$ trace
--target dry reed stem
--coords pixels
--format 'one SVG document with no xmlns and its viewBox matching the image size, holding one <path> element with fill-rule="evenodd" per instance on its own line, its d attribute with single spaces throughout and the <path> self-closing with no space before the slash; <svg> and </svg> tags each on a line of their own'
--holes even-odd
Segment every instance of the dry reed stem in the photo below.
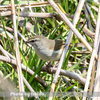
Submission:
<svg viewBox="0 0 100 100">
<path fill-rule="evenodd" d="M 90 16 L 86 6 L 86 4 L 85 2 L 84 9 L 85 15 L 87 23 L 87 27 L 93 32 L 94 30 L 91 24 L 91 21 L 89 16 Z"/>
<path fill-rule="evenodd" d="M 3 55 L 8 55 L 10 57 L 1 56 L 0 54 L 0 60 L 6 62 L 10 63 L 16 66 L 17 66 L 16 63 L 16 58 L 10 54 L 10 53 L 3 49 L 3 48 L 0 44 L 0 49 L 2 52 L 3 53 L 5 54 Z M 48 85 L 47 84 L 43 79 L 36 74 L 35 79 L 46 88 L 47 88 Z M 25 66 L 26 65 L 21 64 L 22 69 L 23 69 L 25 72 L 27 68 L 27 72 L 31 75 L 35 74 L 34 73 L 32 70 Z"/>
<path fill-rule="evenodd" d="M 75 96 L 76 100 L 80 100 L 78 96 L 77 98 L 77 93 L 73 87 L 71 88 L 73 95 L 74 93 L 74 98 Z M 66 84 L 68 84 L 69 87 L 73 85 L 68 81 L 66 77 L 62 76 L 62 78 Z"/>
<path fill-rule="evenodd" d="M 86 6 L 88 10 L 88 12 L 89 12 L 92 19 L 95 25 L 96 25 L 96 21 L 92 12 L 88 4 L 86 2 Z"/>
<path fill-rule="evenodd" d="M 23 80 L 25 84 L 30 91 L 31 92 L 35 95 L 32 96 L 34 96 L 36 100 L 40 100 L 37 94 L 30 85 L 24 77 L 23 75 Z"/>
<path fill-rule="evenodd" d="M 22 73 L 21 65 L 20 56 L 19 47 L 18 40 L 17 29 L 16 24 L 15 11 L 14 0 L 11 0 L 12 12 L 13 21 L 14 29 L 15 45 L 16 54 L 16 58 L 17 70 L 18 76 L 19 90 L 20 92 L 24 92 L 24 87 Z M 24 97 L 20 97 L 20 100 L 24 100 Z"/>
<path fill-rule="evenodd" d="M 97 20 L 96 29 L 95 37 L 93 50 L 92 55 L 90 60 L 89 69 L 88 67 L 88 72 L 85 85 L 84 90 L 84 92 L 85 94 L 88 90 L 90 78 L 92 69 L 93 63 L 95 59 L 95 54 L 97 54 L 98 46 L 99 46 L 98 41 L 99 35 L 99 31 L 100 19 L 99 20 L 100 15 L 99 17 L 100 11 L 100 3 L 99 5 L 98 16 Z M 83 100 L 86 100 L 86 97 L 83 97 Z M 95 72 L 94 71 L 94 73 L 95 73 Z M 84 95 L 84 94 L 83 93 L 83 95 Z"/>
<path fill-rule="evenodd" d="M 79 82 L 84 85 L 85 85 L 85 83 L 86 79 L 82 77 L 78 74 L 65 70 L 61 69 L 60 72 L 59 76 L 60 75 L 61 75 L 69 77 L 71 79 L 73 79 Z M 51 67 L 48 69 L 50 74 L 52 74 L 56 72 L 57 68 L 51 68 Z M 46 69 L 46 67 L 44 65 L 41 69 L 41 71 L 47 72 Z"/>
<path fill-rule="evenodd" d="M 98 40 L 99 44 L 98 42 L 99 49 L 98 47 L 99 51 L 99 56 L 98 60 L 97 69 L 95 81 L 95 84 L 93 94 L 93 100 L 100 100 L 99 94 L 100 93 L 100 3 L 99 1 L 99 5 L 98 16 L 97 23 L 96 32 L 98 32 L 99 34 Z M 98 93 L 98 94 L 95 98 L 95 93 Z"/>
<path fill-rule="evenodd" d="M 92 93 L 93 89 L 93 87 L 95 76 L 96 64 L 96 60 L 94 60 L 92 71 L 92 74 L 90 87 L 89 92 Z M 91 100 L 91 93 L 88 98 L 90 100 Z"/>
<path fill-rule="evenodd" d="M 61 10 L 59 8 L 54 2 L 53 0 L 48 0 L 48 1 L 55 10 L 60 16 L 67 25 L 68 23 L 68 25 L 72 30 L 71 26 L 72 27 L 76 26 L 77 21 L 78 21 L 81 10 L 84 4 L 85 0 L 81 0 L 79 3 L 76 11 L 75 14 L 73 21 L 73 24 L 75 25 L 72 25 L 65 15 L 66 14 L 63 14 Z M 54 83 L 55 84 L 56 84 L 58 76 L 59 76 L 59 73 L 63 63 L 65 56 L 71 41 L 73 34 L 74 33 L 70 30 L 68 37 L 66 41 L 66 42 L 65 46 L 67 43 L 67 45 L 64 49 L 59 63 L 58 68 L 55 74 L 54 79 L 52 83 L 50 91 L 51 90 L 53 90 L 49 92 L 51 92 L 54 91 L 55 87 Z M 52 100 L 52 97 L 49 96 L 49 100 Z M 78 32 L 77 30 L 76 34 Z"/>
<path fill-rule="evenodd" d="M 47 6 L 51 5 L 47 2 L 33 2 L 35 3 L 31 3 L 30 6 L 33 7 L 38 7 Z M 0 6 L 0 10 L 5 9 L 6 8 L 11 9 L 11 5 L 10 4 L 8 5 L 4 5 Z M 28 9 L 29 5 L 27 4 L 21 4 L 20 7 L 27 7 Z M 18 4 L 15 4 L 15 8 L 18 7 Z M 59 4 L 60 3 L 56 1 L 55 3 Z"/>
<path fill-rule="evenodd" d="M 0 61 L 8 62 L 8 63 L 18 66 L 16 64 L 16 60 L 15 59 L 11 59 L 10 57 L 10 59 L 4 56 L 0 56 Z M 37 75 L 36 74 L 35 78 L 38 82 L 42 84 L 46 89 L 48 85 L 47 84 L 42 78 Z M 26 68 L 28 73 L 28 74 L 32 76 L 34 73 L 32 70 L 25 66 L 26 65 L 21 64 L 21 66 L 24 72 L 25 70 L 26 72 Z"/>
</svg>

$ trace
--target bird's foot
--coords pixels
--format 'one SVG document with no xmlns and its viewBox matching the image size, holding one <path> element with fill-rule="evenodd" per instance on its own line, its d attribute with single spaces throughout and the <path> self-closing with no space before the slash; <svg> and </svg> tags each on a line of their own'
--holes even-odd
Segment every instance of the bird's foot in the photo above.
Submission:
<svg viewBox="0 0 100 100">
<path fill-rule="evenodd" d="M 49 74 L 50 73 L 49 68 L 54 66 L 52 64 L 50 61 L 46 66 L 46 70 Z"/>
<path fill-rule="evenodd" d="M 50 61 L 46 66 L 46 70 L 49 74 L 50 72 L 49 68 L 51 68 L 49 67 L 55 68 L 57 65 L 59 61 L 57 61 L 54 65 L 54 67 Z"/>
</svg>

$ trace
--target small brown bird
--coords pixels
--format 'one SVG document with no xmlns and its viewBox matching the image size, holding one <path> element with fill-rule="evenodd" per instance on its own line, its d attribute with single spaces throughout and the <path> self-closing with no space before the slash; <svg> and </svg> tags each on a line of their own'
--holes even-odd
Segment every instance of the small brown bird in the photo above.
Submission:
<svg viewBox="0 0 100 100">
<path fill-rule="evenodd" d="M 33 46 L 36 53 L 40 58 L 46 61 L 55 61 L 59 60 L 62 54 L 63 50 L 65 46 L 65 42 L 64 42 L 60 40 L 51 40 L 46 38 L 46 37 L 38 35 L 36 35 L 32 37 L 28 39 L 29 40 L 24 43 L 28 43 L 32 45 Z"/>
</svg>

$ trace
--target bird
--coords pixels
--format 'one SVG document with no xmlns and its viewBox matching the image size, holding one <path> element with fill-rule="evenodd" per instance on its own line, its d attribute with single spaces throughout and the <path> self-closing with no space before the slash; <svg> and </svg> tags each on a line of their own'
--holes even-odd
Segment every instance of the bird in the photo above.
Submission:
<svg viewBox="0 0 100 100">
<path fill-rule="evenodd" d="M 28 43 L 32 45 L 38 57 L 39 57 L 43 60 L 48 61 L 58 61 L 60 58 L 62 54 L 63 50 L 65 46 L 65 42 L 60 40 L 53 40 L 49 39 L 42 35 L 35 35 L 31 37 L 26 41 L 24 42 L 27 43 Z"/>
</svg>

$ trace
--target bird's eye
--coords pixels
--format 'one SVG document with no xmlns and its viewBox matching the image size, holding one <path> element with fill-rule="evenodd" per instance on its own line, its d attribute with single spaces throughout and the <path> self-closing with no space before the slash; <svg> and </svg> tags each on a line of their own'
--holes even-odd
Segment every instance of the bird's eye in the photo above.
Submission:
<svg viewBox="0 0 100 100">
<path fill-rule="evenodd" d="M 32 40 L 29 42 L 35 42 L 37 40 Z"/>
</svg>

